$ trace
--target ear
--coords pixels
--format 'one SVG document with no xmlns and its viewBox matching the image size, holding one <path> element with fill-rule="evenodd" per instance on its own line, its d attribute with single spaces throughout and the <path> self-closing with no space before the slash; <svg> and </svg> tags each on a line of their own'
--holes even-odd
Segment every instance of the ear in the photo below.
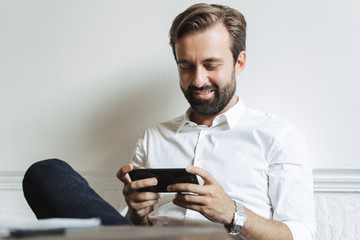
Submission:
<svg viewBox="0 0 360 240">
<path fill-rule="evenodd" d="M 238 56 L 237 63 L 236 61 L 235 68 L 235 75 L 237 76 L 242 72 L 245 67 L 246 63 L 246 53 L 245 51 L 241 51 Z"/>
</svg>

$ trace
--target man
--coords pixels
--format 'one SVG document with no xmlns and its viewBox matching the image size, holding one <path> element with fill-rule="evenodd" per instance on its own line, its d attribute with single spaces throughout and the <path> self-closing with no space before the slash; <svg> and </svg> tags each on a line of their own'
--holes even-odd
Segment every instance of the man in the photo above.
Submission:
<svg viewBox="0 0 360 240">
<path fill-rule="evenodd" d="M 191 106 L 185 115 L 147 130 L 139 141 L 131 163 L 124 166 L 118 171 L 118 177 L 124 184 L 123 192 L 128 206 L 127 218 L 135 224 L 147 225 L 214 224 L 224 225 L 231 233 L 243 239 L 302 239 L 313 239 L 315 235 L 315 227 L 311 170 L 307 158 L 304 138 L 295 128 L 271 115 L 266 114 L 247 108 L 235 93 L 236 85 L 236 77 L 240 75 L 246 64 L 245 42 L 246 34 L 246 23 L 244 17 L 237 11 L 225 6 L 202 4 L 195 4 L 176 17 L 170 30 L 170 41 L 178 68 L 181 89 Z M 174 184 L 167 188 L 176 192 L 191 192 L 196 194 L 162 195 L 158 193 L 136 191 L 141 188 L 158 184 L 155 177 L 132 182 L 128 174 L 135 167 L 154 168 L 187 167 L 187 171 L 201 177 L 204 181 L 203 185 L 185 184 Z"/>
<path fill-rule="evenodd" d="M 38 218 L 59 217 L 100 217 L 104 225 L 114 225 L 129 224 L 128 220 L 137 225 L 206 225 L 225 226 L 231 234 L 240 239 L 280 240 L 285 239 L 303 240 L 314 239 L 315 232 L 314 208 L 311 170 L 306 154 L 306 145 L 303 137 L 295 128 L 271 115 L 247 108 L 236 94 L 236 77 L 240 75 L 246 64 L 245 42 L 246 34 L 246 23 L 244 17 L 237 11 L 225 6 L 202 4 L 195 4 L 176 17 L 170 30 L 170 41 L 178 68 L 181 88 L 191 106 L 185 115 L 159 125 L 146 131 L 143 137 L 139 140 L 131 163 L 122 167 L 117 174 L 124 185 L 123 191 L 128 207 L 126 219 L 101 198 L 91 189 L 83 178 L 64 162 L 55 159 L 43 161 L 33 164 L 24 175 L 23 186 L 25 197 Z M 128 173 L 135 167 L 160 168 L 186 168 L 188 172 L 198 175 L 204 182 L 199 185 L 182 183 L 168 186 L 169 191 L 182 192 L 190 192 L 194 194 L 163 194 L 148 192 L 139 192 L 138 189 L 158 184 L 155 178 L 150 178 L 132 182 Z"/>
</svg>

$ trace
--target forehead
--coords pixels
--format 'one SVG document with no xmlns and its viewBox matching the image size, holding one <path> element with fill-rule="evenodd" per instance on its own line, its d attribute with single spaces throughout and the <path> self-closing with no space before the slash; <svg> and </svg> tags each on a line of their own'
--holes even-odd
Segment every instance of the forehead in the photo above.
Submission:
<svg viewBox="0 0 360 240">
<path fill-rule="evenodd" d="M 225 59 L 229 57 L 232 58 L 231 49 L 231 41 L 229 33 L 225 26 L 221 23 L 219 23 L 205 30 L 192 33 L 183 36 L 180 40 L 175 43 L 175 50 L 176 56 L 178 60 L 185 59 L 191 61 L 204 60 L 210 58 L 220 58 Z"/>
</svg>

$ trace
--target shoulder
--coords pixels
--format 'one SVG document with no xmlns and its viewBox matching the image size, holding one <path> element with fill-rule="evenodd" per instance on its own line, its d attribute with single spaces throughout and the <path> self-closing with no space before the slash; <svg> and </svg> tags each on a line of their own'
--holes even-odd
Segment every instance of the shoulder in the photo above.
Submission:
<svg viewBox="0 0 360 240">
<path fill-rule="evenodd" d="M 241 121 L 248 124 L 246 128 L 249 135 L 266 153 L 266 158 L 269 164 L 284 163 L 289 163 L 298 165 L 301 164 L 305 165 L 308 164 L 307 149 L 307 142 L 305 137 L 296 127 L 284 120 L 274 115 L 256 110 L 248 109 L 245 112 Z"/>
<path fill-rule="evenodd" d="M 259 134 L 267 136 L 276 139 L 279 143 L 290 137 L 292 138 L 305 139 L 304 135 L 293 125 L 285 120 L 284 120 L 273 114 L 261 111 L 255 109 L 247 108 L 242 117 L 240 121 L 245 125 L 246 125 L 253 131 Z"/>
</svg>

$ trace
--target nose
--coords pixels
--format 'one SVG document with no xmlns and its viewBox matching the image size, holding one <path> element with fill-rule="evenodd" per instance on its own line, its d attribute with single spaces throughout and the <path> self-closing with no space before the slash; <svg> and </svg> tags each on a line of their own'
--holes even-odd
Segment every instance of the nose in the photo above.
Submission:
<svg viewBox="0 0 360 240">
<path fill-rule="evenodd" d="M 201 87 L 205 85 L 208 81 L 208 79 L 207 75 L 206 70 L 201 68 L 202 67 L 196 67 L 196 70 L 195 70 L 193 79 L 192 84 L 197 87 Z"/>
</svg>

